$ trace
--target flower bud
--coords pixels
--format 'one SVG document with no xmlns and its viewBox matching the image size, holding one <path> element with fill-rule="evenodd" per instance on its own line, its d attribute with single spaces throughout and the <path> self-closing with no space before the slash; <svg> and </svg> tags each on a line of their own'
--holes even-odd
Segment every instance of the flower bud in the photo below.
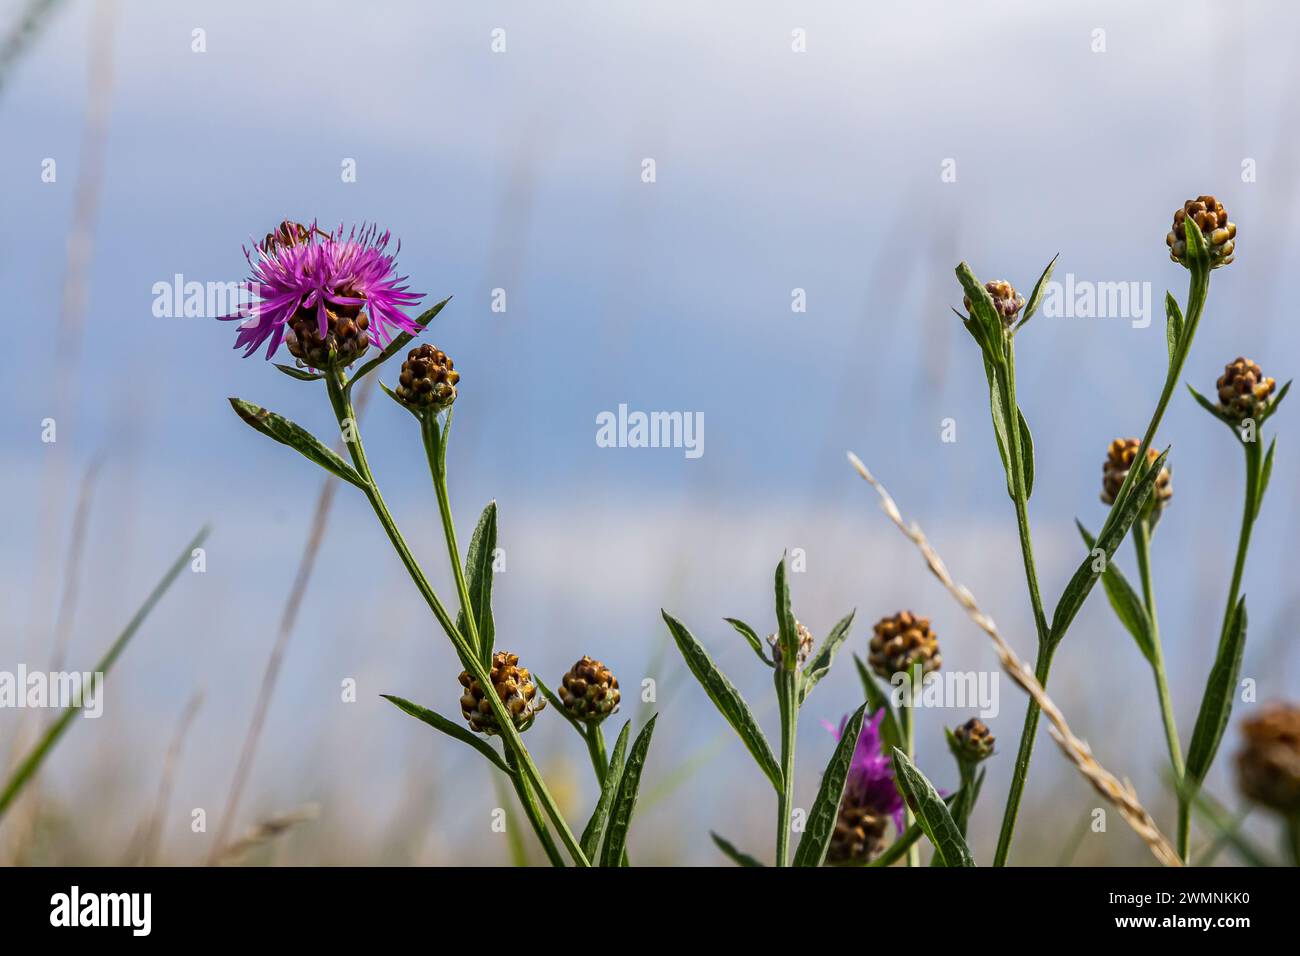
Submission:
<svg viewBox="0 0 1300 956">
<path fill-rule="evenodd" d="M 869 862 L 881 849 L 890 818 L 889 814 L 875 809 L 868 801 L 846 793 L 839 809 L 837 818 L 827 849 L 826 863 L 834 865 L 859 864 Z"/>
<path fill-rule="evenodd" d="M 545 698 L 538 695 L 528 669 L 518 667 L 518 656 L 509 652 L 499 651 L 493 654 L 490 679 L 496 694 L 509 713 L 516 729 L 522 733 L 533 724 L 536 713 L 545 707 Z M 458 678 L 464 690 L 460 702 L 463 715 L 473 731 L 492 735 L 501 732 L 496 717 L 481 685 L 468 671 L 463 671 Z"/>
<path fill-rule="evenodd" d="M 1234 256 L 1236 225 L 1228 221 L 1223 205 L 1212 196 L 1204 195 L 1194 200 L 1186 201 L 1183 208 L 1175 212 L 1172 230 L 1167 237 L 1171 260 L 1186 265 L 1187 246 L 1185 220 L 1190 216 L 1196 223 L 1204 237 L 1209 252 L 1211 269 L 1232 263 Z"/>
<path fill-rule="evenodd" d="M 459 380 L 459 373 L 454 370 L 454 363 L 445 353 L 429 344 L 422 344 L 408 353 L 408 357 L 401 367 L 398 386 L 394 392 L 403 403 L 412 408 L 432 408 L 440 411 L 450 406 L 457 397 L 456 384 Z"/>
<path fill-rule="evenodd" d="M 1119 491 L 1127 477 L 1141 444 L 1137 438 L 1116 439 L 1109 445 L 1106 459 L 1103 464 L 1103 487 L 1101 495 L 1102 502 L 1109 505 L 1113 504 Z M 1172 496 L 1171 473 L 1167 467 L 1162 467 L 1154 485 L 1145 513 L 1149 515 L 1159 513 Z M 1161 453 L 1150 446 L 1147 450 L 1147 460 L 1152 463 Z"/>
<path fill-rule="evenodd" d="M 1004 325 L 1010 327 L 1015 321 L 1016 317 L 1025 303 L 1025 299 L 1019 295 L 1011 284 L 1004 280 L 993 280 L 985 283 L 985 288 L 992 297 L 994 306 Z M 963 301 L 968 314 L 973 310 L 973 304 L 969 296 L 964 296 Z"/>
<path fill-rule="evenodd" d="M 874 625 L 874 633 L 869 642 L 869 663 L 879 676 L 889 680 L 895 673 L 910 673 L 913 666 L 921 664 L 923 675 L 939 669 L 941 665 L 939 646 L 928 619 L 916 617 L 909 611 L 901 611 L 895 615 L 882 619 Z"/>
<path fill-rule="evenodd" d="M 563 677 L 556 694 L 570 716 L 578 720 L 597 724 L 616 711 L 620 701 L 619 681 L 603 663 L 583 655 Z"/>
<path fill-rule="evenodd" d="M 1241 727 L 1245 745 L 1237 756 L 1238 781 L 1242 793 L 1253 801 L 1289 817 L 1300 814 L 1300 707 L 1287 704 L 1275 704 L 1266 707 L 1260 715 L 1243 721 Z"/>
<path fill-rule="evenodd" d="M 1239 426 L 1247 420 L 1258 420 L 1269 407 L 1270 398 L 1277 384 L 1273 378 L 1265 377 L 1257 364 L 1245 358 L 1239 357 L 1234 361 L 1225 366 L 1225 372 L 1216 382 L 1219 409 L 1233 424 Z"/>
<path fill-rule="evenodd" d="M 796 620 L 797 651 L 796 660 L 796 667 L 802 667 L 811 655 L 813 649 L 814 639 L 808 628 Z M 774 634 L 768 637 L 768 642 L 772 649 L 773 662 L 778 669 L 782 669 L 782 650 L 779 635 Z"/>
<path fill-rule="evenodd" d="M 979 718 L 974 718 L 952 730 L 950 744 L 957 759 L 972 763 L 977 763 L 986 759 L 993 754 L 996 741 L 987 726 Z"/>
<path fill-rule="evenodd" d="M 326 327 L 325 335 L 321 336 L 318 312 L 315 306 L 298 308 L 288 320 L 284 340 L 289 351 L 305 365 L 318 369 L 350 365 L 366 352 L 370 345 L 369 318 L 361 305 L 331 303 L 325 305 Z"/>
</svg>

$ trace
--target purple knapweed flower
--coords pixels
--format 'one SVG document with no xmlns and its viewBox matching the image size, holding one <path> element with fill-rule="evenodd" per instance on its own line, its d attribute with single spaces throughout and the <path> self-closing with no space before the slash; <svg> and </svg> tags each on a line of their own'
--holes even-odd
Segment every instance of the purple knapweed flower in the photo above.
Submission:
<svg viewBox="0 0 1300 956">
<path fill-rule="evenodd" d="M 349 336 L 364 348 L 367 329 L 372 330 L 381 345 L 387 344 L 395 330 L 416 333 L 420 327 L 401 310 L 419 303 L 424 294 L 407 291 L 406 276 L 396 276 L 395 254 L 386 252 L 391 234 L 374 226 L 353 227 L 345 234 L 342 225 L 333 233 L 287 221 L 245 253 L 252 271 L 248 283 L 257 298 L 223 319 L 242 320 L 235 344 L 247 357 L 267 342 L 266 358 L 270 360 L 287 334 L 303 342 L 304 350 L 310 342 L 319 345 Z M 342 324 L 344 334 L 339 336 L 335 324 Z"/>
<path fill-rule="evenodd" d="M 854 751 L 845 785 L 844 799 L 856 806 L 870 809 L 876 813 L 891 816 L 899 833 L 903 828 L 903 800 L 895 783 L 891 759 L 883 754 L 880 727 L 885 712 L 881 708 L 868 722 L 864 722 Z M 823 720 L 823 725 L 839 739 L 843 736 L 848 719 L 846 715 L 837 728 Z"/>
</svg>

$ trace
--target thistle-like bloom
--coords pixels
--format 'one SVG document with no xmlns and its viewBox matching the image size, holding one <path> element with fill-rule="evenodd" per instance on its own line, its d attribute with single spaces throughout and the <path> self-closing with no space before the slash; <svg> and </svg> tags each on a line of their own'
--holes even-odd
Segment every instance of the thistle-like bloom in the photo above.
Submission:
<svg viewBox="0 0 1300 956">
<path fill-rule="evenodd" d="M 518 731 L 523 732 L 531 726 L 537 713 L 545 707 L 545 698 L 537 695 L 536 687 L 527 668 L 518 667 L 518 655 L 503 651 L 498 651 L 493 654 L 490 676 L 492 688 L 505 707 Z M 463 715 L 473 731 L 492 735 L 501 732 L 485 690 L 469 672 L 463 670 L 458 679 L 464 689 L 460 702 Z"/>
<path fill-rule="evenodd" d="M 266 359 L 271 358 L 287 335 L 292 353 L 315 368 L 329 363 L 348 364 L 367 349 L 371 331 L 382 345 L 388 342 L 395 330 L 416 333 L 420 327 L 401 310 L 419 303 L 424 294 L 411 292 L 404 283 L 407 277 L 396 275 L 395 254 L 387 251 L 391 233 L 379 233 L 377 227 L 354 227 L 345 234 L 342 225 L 333 233 L 287 221 L 250 250 L 244 250 L 252 272 L 248 281 L 259 299 L 240 308 L 226 320 L 242 320 L 234 347 L 245 349 L 245 358 L 267 342 Z"/>
<path fill-rule="evenodd" d="M 1108 447 L 1107 456 L 1103 464 L 1103 487 L 1101 497 L 1102 502 L 1109 505 L 1113 503 L 1131 468 L 1141 443 L 1138 438 L 1114 439 Z M 1172 496 L 1171 473 L 1167 467 L 1162 467 L 1145 510 L 1149 513 L 1159 513 Z M 1158 458 L 1160 453 L 1150 446 L 1147 450 L 1147 458 L 1150 463 Z"/>
<path fill-rule="evenodd" d="M 874 625 L 874 633 L 869 642 L 868 661 L 878 675 L 890 681 L 896 673 L 911 673 L 912 666 L 921 664 L 923 676 L 939 669 L 942 662 L 938 642 L 927 618 L 919 618 L 909 611 L 901 611 L 894 615 L 882 619 Z"/>
<path fill-rule="evenodd" d="M 883 754 L 880 727 L 884 714 L 882 709 L 864 723 L 855 748 L 826 858 L 831 863 L 867 862 L 876 854 L 883 844 L 887 822 L 892 819 L 898 832 L 903 830 L 903 800 L 895 784 L 891 759 Z M 838 740 L 843 734 L 847 721 L 845 717 L 837 729 L 823 722 Z"/>
<path fill-rule="evenodd" d="M 813 649 L 814 639 L 812 634 L 807 627 L 800 622 L 796 621 L 797 652 L 796 657 L 796 667 L 802 667 L 810 657 Z M 783 667 L 782 652 L 779 635 L 773 634 L 768 637 L 768 642 L 772 650 L 772 657 L 774 665 L 779 669 Z"/>
<path fill-rule="evenodd" d="M 1239 785 L 1243 794 L 1252 800 L 1289 817 L 1300 814 L 1300 707 L 1287 704 L 1273 704 L 1257 716 L 1241 722 L 1244 746 L 1237 756 Z"/>
<path fill-rule="evenodd" d="M 1187 200 L 1182 208 L 1175 212 L 1172 230 L 1166 235 L 1172 261 L 1185 264 L 1187 248 L 1185 223 L 1189 216 L 1196 222 L 1209 248 L 1211 268 L 1216 268 L 1233 262 L 1237 228 L 1234 223 L 1229 222 L 1223 205 L 1210 195 L 1203 195 L 1194 200 Z"/>
<path fill-rule="evenodd" d="M 1025 299 L 1020 295 L 1010 283 L 1004 280 L 993 280 L 985 283 L 985 288 L 992 297 L 994 306 L 1004 325 L 1009 326 L 1014 324 L 1016 317 L 1025 303 Z M 969 297 L 963 296 L 963 302 L 968 313 L 972 311 L 973 304 Z"/>
<path fill-rule="evenodd" d="M 1265 377 L 1257 364 L 1241 356 L 1234 361 L 1226 365 L 1224 374 L 1217 379 L 1216 386 L 1220 410 L 1233 424 L 1240 425 L 1247 420 L 1258 420 L 1262 412 L 1267 410 L 1276 385 L 1274 378 Z"/>
<path fill-rule="evenodd" d="M 562 678 L 557 694 L 565 710 L 575 719 L 590 723 L 598 723 L 616 711 L 621 697 L 617 677 L 600 661 L 583 655 Z"/>
</svg>

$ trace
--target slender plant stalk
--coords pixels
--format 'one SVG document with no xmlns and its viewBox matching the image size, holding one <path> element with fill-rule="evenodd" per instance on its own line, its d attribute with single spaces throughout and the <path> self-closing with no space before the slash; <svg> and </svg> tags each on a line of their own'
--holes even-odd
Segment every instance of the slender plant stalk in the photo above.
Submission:
<svg viewBox="0 0 1300 956">
<path fill-rule="evenodd" d="M 1292 865 L 1300 867 L 1300 815 L 1293 815 L 1287 819 L 1286 829 L 1287 841 Z"/>
<path fill-rule="evenodd" d="M 597 723 L 587 726 L 583 736 L 586 742 L 589 754 L 598 783 L 603 786 L 606 773 L 608 772 L 608 761 L 604 736 L 601 724 Z"/>
<path fill-rule="evenodd" d="M 904 752 L 909 761 L 914 761 L 915 753 L 914 705 L 916 697 L 916 685 L 921 676 L 921 665 L 913 665 L 908 675 L 908 699 L 901 711 L 901 730 L 903 738 Z M 916 867 L 920 865 L 919 844 L 914 842 L 907 850 L 907 866 Z M 905 827 L 911 827 L 915 822 L 915 816 L 910 804 L 905 804 Z"/>
<path fill-rule="evenodd" d="M 411 552 L 386 505 L 368 464 L 348 389 L 338 370 L 331 370 L 325 377 L 332 406 L 341 430 L 351 439 L 346 441 L 353 464 L 365 483 L 364 491 L 380 523 L 411 578 L 451 641 L 463 665 L 485 688 L 491 686 L 490 674 L 459 631 Z M 536 793 L 574 862 L 581 867 L 591 865 L 546 787 L 543 779 L 513 723 L 511 716 L 496 694 L 488 693 L 485 697 L 492 709 L 508 752 L 512 752 L 518 761 L 520 770 Z"/>
<path fill-rule="evenodd" d="M 1208 293 L 1210 273 L 1208 263 L 1192 261 L 1189 270 L 1188 304 L 1183 330 L 1170 361 L 1165 383 L 1134 460 L 1142 462 L 1157 432 L 1182 371 L 1203 312 Z M 995 867 L 1006 865 L 1033 749 L 1040 712 L 1038 701 L 1031 699 L 1027 710 L 994 860 Z M 1027 520 L 1020 517 L 1025 503 L 1023 464 L 1019 459 L 1018 406 L 1014 404 L 1014 351 L 1009 349 L 1007 400 L 1008 413 L 1014 434 L 1009 434 L 1007 444 L 1013 472 L 1018 521 L 1021 525 L 1021 539 L 1032 602 L 1037 592 L 1036 576 L 1031 570 L 1033 563 Z M 1050 633 L 1038 599 L 1034 615 L 1039 634 L 1039 649 L 1035 667 L 1035 677 L 1045 689 L 1054 651 L 1065 635 Z M 1127 493 L 1137 471 L 1131 468 L 1117 496 L 1117 502 Z"/>
<path fill-rule="evenodd" d="M 778 815 L 776 839 L 776 867 L 788 866 L 793 800 L 795 748 L 798 715 L 797 686 L 798 671 L 778 666 L 775 677 L 781 720 L 781 748 L 782 786 L 778 795 Z"/>
<path fill-rule="evenodd" d="M 421 429 L 439 508 L 440 515 L 462 611 L 464 615 L 468 632 L 466 636 L 471 647 L 476 649 L 482 659 L 490 663 L 494 649 L 481 646 L 476 614 L 470 599 L 450 506 L 445 463 L 446 442 L 450 429 L 450 411 L 445 428 L 440 428 L 436 414 L 430 411 L 421 418 Z"/>
<path fill-rule="evenodd" d="M 1177 780 L 1181 781 L 1184 774 L 1184 765 L 1162 650 L 1150 563 L 1150 548 L 1152 525 L 1148 519 L 1142 518 L 1134 524 L 1133 534 L 1144 604 L 1151 626 L 1150 636 L 1153 654 L 1152 663 L 1171 766 Z"/>
<path fill-rule="evenodd" d="M 555 843 L 533 793 L 525 777 L 519 770 L 518 763 L 511 752 L 506 751 L 506 759 L 513 772 L 510 778 L 520 802 L 552 866 L 562 868 L 566 865 L 564 859 Z"/>
</svg>

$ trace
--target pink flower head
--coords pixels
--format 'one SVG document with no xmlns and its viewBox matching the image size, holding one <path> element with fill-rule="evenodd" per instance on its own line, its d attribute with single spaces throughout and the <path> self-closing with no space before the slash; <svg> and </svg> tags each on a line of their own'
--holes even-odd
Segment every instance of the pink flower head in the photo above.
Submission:
<svg viewBox="0 0 1300 956">
<path fill-rule="evenodd" d="M 895 784 L 891 759 L 883 754 L 880 727 L 885 712 L 882 708 L 868 721 L 863 724 L 852 758 L 845 786 L 845 798 L 884 814 L 891 815 L 899 832 L 903 829 L 903 799 Z M 821 722 L 838 740 L 843 736 L 848 719 L 846 715 L 837 728 L 825 721 Z"/>
<path fill-rule="evenodd" d="M 416 333 L 420 327 L 401 310 L 419 303 L 424 293 L 407 292 L 406 276 L 396 276 L 395 257 L 401 246 L 390 255 L 386 251 L 391 235 L 373 226 L 354 227 L 345 235 L 341 225 L 332 233 L 287 222 L 244 253 L 252 271 L 248 281 L 258 298 L 222 319 L 242 321 L 234 348 L 244 348 L 246 358 L 267 341 L 266 359 L 271 359 L 284 337 L 286 322 L 299 310 L 315 310 L 322 339 L 328 330 L 327 305 L 363 306 L 369 312 L 370 324 L 381 345 L 387 344 L 395 330 Z"/>
</svg>

